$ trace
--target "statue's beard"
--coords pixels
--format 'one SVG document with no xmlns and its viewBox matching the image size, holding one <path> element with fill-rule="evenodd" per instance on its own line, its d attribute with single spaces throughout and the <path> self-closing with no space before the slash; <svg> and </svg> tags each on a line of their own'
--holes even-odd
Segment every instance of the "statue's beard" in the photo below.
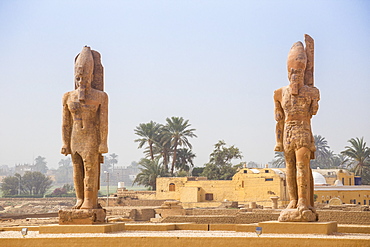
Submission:
<svg viewBox="0 0 370 247">
<path fill-rule="evenodd" d="M 301 88 L 303 84 L 303 82 L 296 81 L 292 81 L 289 86 L 291 90 L 291 94 L 294 95 L 298 95 L 299 91 L 300 87 Z"/>
<path fill-rule="evenodd" d="M 85 100 L 85 93 L 86 89 L 84 88 L 78 88 L 78 99 L 80 102 L 84 102 Z"/>
</svg>

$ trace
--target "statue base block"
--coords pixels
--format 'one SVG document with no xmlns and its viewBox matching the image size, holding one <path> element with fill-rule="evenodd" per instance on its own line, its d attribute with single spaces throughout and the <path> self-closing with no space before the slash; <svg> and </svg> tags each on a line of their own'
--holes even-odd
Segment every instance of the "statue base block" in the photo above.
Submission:
<svg viewBox="0 0 370 247">
<path fill-rule="evenodd" d="M 327 235 L 332 234 L 337 231 L 337 222 L 331 221 L 333 222 L 286 222 L 270 221 L 262 222 L 258 223 L 258 226 L 262 227 L 262 234 L 265 233 L 291 234 L 322 234 Z"/>
<path fill-rule="evenodd" d="M 42 234 L 49 234 L 70 233 L 107 233 L 111 232 L 124 231 L 125 229 L 125 223 L 106 223 L 108 224 L 90 225 L 47 225 L 39 226 L 39 233 Z"/>
<path fill-rule="evenodd" d="M 59 225 L 86 225 L 101 224 L 105 223 L 106 213 L 105 209 L 73 209 L 69 210 L 60 210 L 58 214 L 59 214 Z"/>
<path fill-rule="evenodd" d="M 314 222 L 318 220 L 318 214 L 310 210 L 306 210 L 302 211 L 302 212 L 297 209 L 286 209 L 281 212 L 279 217 L 278 220 L 280 222 Z"/>
</svg>

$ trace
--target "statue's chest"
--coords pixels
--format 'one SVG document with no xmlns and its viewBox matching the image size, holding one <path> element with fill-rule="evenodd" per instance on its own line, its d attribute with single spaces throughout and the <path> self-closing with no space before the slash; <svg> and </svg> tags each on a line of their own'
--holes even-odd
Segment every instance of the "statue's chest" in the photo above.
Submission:
<svg viewBox="0 0 370 247">
<path fill-rule="evenodd" d="M 85 114 L 93 114 L 97 112 L 99 105 L 97 102 L 90 102 L 86 104 L 87 103 L 75 102 L 69 102 L 68 105 L 68 107 L 71 113 L 74 114 L 80 115 L 80 114 L 84 115 Z"/>
<path fill-rule="evenodd" d="M 301 93 L 297 95 L 293 95 L 287 92 L 285 92 L 283 93 L 282 102 L 282 106 L 285 111 L 294 111 L 298 110 L 300 111 L 304 110 L 308 110 L 311 104 L 311 97 L 308 95 L 304 93 Z"/>
</svg>

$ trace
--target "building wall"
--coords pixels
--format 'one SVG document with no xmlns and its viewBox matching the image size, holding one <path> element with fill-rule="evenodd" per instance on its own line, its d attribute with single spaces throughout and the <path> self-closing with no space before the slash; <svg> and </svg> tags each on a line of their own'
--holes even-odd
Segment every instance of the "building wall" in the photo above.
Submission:
<svg viewBox="0 0 370 247">
<path fill-rule="evenodd" d="M 271 196 L 277 196 L 281 197 L 280 204 L 287 204 L 287 194 L 285 180 L 282 176 L 278 174 L 273 170 L 268 168 L 264 169 L 253 169 L 243 168 L 236 174 L 234 176 L 232 180 L 209 180 L 194 178 L 180 177 L 167 177 L 157 178 L 157 199 L 172 199 L 187 203 L 196 202 L 220 202 L 225 201 L 256 202 L 261 205 L 271 206 Z"/>
<path fill-rule="evenodd" d="M 351 204 L 370 205 L 370 186 L 340 186 L 336 187 L 332 186 L 331 187 L 323 186 L 317 186 L 314 193 L 317 195 L 317 202 L 323 203 L 327 203 L 331 198 L 337 198 L 341 199 L 342 203 Z"/>
<path fill-rule="evenodd" d="M 260 205 L 267 206 L 271 206 L 271 196 L 279 196 L 279 206 L 285 206 L 289 203 L 289 198 L 286 186 L 285 173 L 285 169 L 272 169 L 270 168 L 256 169 L 243 168 L 236 173 L 231 180 L 207 180 L 201 177 L 167 177 L 157 178 L 157 185 L 156 198 L 161 200 L 168 199 L 178 200 L 189 205 L 196 205 L 193 203 L 204 203 L 209 204 L 226 201 L 237 201 L 241 203 L 246 203 L 255 202 Z M 332 198 L 336 197 L 341 199 L 343 203 L 352 204 L 370 205 L 370 186 L 354 186 L 354 174 L 343 169 L 315 169 L 312 171 L 317 171 L 325 177 L 326 181 L 329 186 L 315 186 L 315 193 L 317 196 L 317 202 L 327 202 Z M 336 180 L 343 181 L 346 186 L 333 186 Z"/>
</svg>

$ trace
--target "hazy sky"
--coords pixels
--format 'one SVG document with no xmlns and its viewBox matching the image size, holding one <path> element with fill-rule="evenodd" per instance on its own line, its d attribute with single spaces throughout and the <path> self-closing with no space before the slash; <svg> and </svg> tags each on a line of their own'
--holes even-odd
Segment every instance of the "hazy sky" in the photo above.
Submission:
<svg viewBox="0 0 370 247">
<path fill-rule="evenodd" d="M 320 111 L 312 120 L 313 132 L 324 136 L 335 153 L 342 151 L 352 137 L 363 137 L 370 145 L 370 1 L 365 1 L 257 1 L 173 1 L 31 1 L 0 1 L 0 81 L 1 89 L 0 104 L 0 165 L 13 166 L 20 163 L 30 163 L 39 155 L 46 157 L 49 168 L 56 168 L 60 159 L 65 157 L 60 154 L 61 142 L 61 97 L 65 92 L 73 90 L 73 66 L 74 58 L 85 44 L 100 52 L 105 70 L 105 90 L 109 96 L 109 153 L 118 153 L 119 165 L 124 166 L 143 157 L 142 149 L 137 149 L 134 131 L 135 126 L 151 120 L 164 124 L 166 117 L 179 116 L 189 120 L 199 138 L 192 139 L 193 151 L 197 156 L 195 163 L 199 167 L 207 162 L 214 145 L 218 140 L 223 140 L 229 145 L 236 145 L 243 153 L 243 161 L 264 164 L 273 159 L 275 139 L 272 95 L 274 90 L 288 84 L 286 66 L 286 58 L 292 43 L 303 39 L 306 32 L 315 39 L 315 85 L 321 90 Z"/>
</svg>

